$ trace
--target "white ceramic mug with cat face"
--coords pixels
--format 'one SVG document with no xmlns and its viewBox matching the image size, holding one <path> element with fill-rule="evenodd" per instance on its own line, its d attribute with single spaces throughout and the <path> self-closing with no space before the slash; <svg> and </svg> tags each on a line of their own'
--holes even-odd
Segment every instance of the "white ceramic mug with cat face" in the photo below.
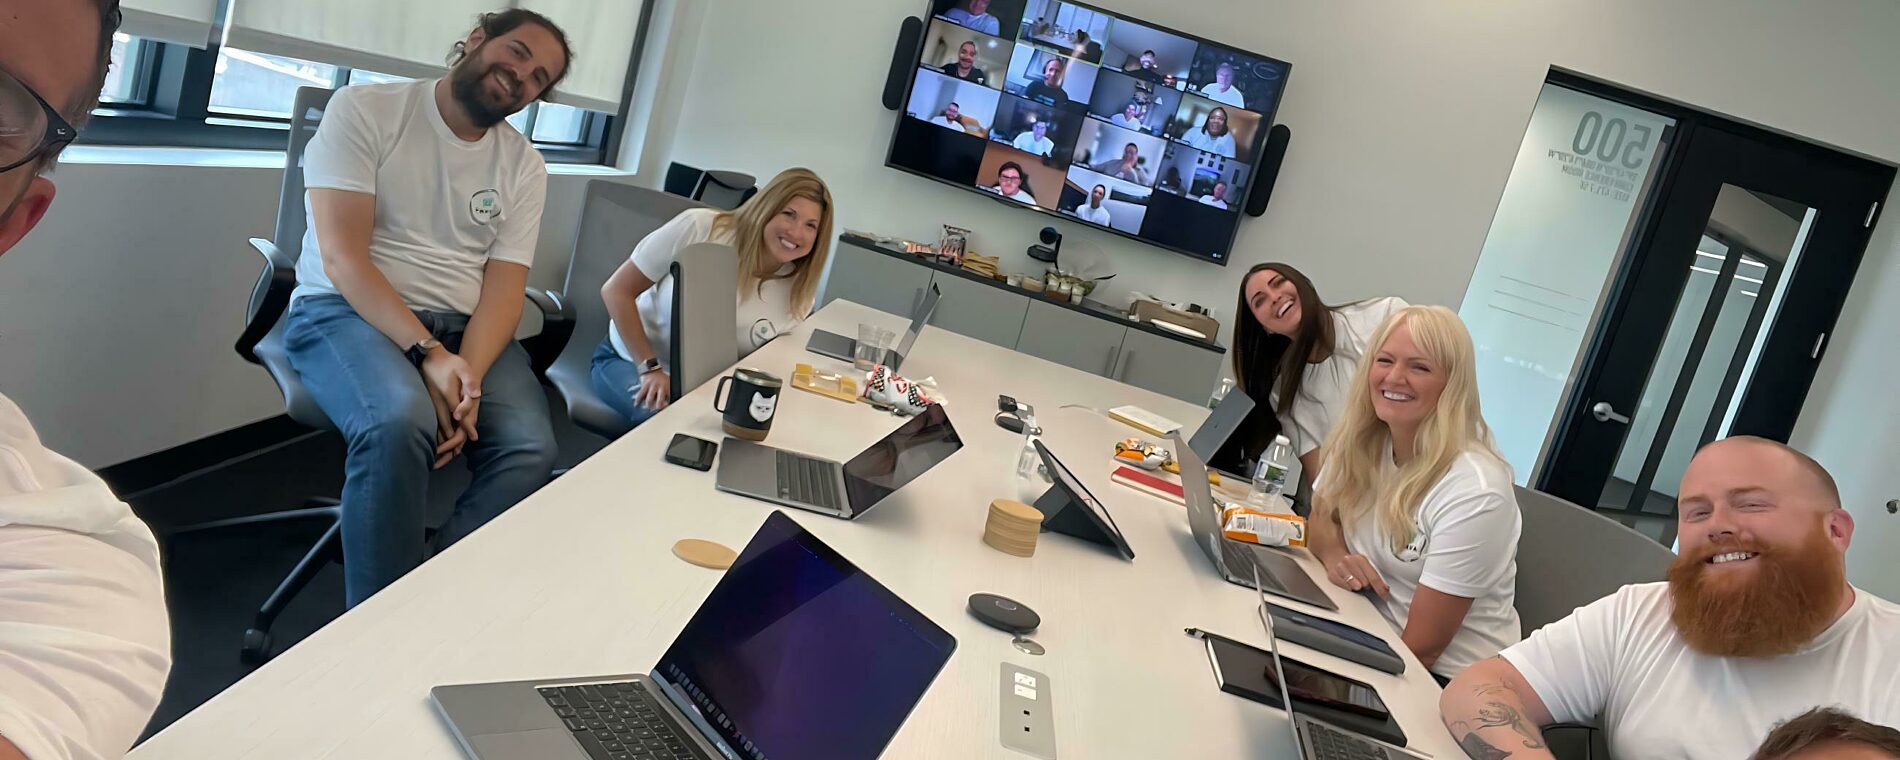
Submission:
<svg viewBox="0 0 1900 760">
<path fill-rule="evenodd" d="M 722 428 L 726 434 L 738 438 L 755 441 L 764 440 L 770 430 L 783 384 L 781 379 L 771 374 L 755 369 L 739 368 L 731 376 L 721 377 L 715 390 L 714 409 L 722 414 Z"/>
</svg>

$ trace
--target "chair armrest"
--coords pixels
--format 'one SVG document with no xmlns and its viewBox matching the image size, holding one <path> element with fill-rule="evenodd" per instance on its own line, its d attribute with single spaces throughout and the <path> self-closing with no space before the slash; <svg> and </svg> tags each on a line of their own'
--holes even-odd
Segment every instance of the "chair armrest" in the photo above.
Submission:
<svg viewBox="0 0 1900 760">
<path fill-rule="evenodd" d="M 524 296 L 542 312 L 542 328 L 536 335 L 524 338 L 520 342 L 529 355 L 531 368 L 544 383 L 548 382 L 546 372 L 564 351 L 575 329 L 577 316 L 574 307 L 559 292 L 534 288 L 527 288 Z"/>
<path fill-rule="evenodd" d="M 247 306 L 247 312 L 244 326 L 234 348 L 247 362 L 260 363 L 254 348 L 274 327 L 287 309 L 296 284 L 295 263 L 269 240 L 252 237 L 248 242 L 262 258 L 264 265 Z"/>
</svg>

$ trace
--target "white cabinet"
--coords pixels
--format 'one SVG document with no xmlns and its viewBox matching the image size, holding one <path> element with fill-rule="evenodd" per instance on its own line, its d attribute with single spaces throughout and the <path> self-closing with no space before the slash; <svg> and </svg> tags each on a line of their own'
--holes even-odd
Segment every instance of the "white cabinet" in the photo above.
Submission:
<svg viewBox="0 0 1900 760">
<path fill-rule="evenodd" d="M 1052 304 L 1031 299 L 1015 350 L 1076 369 L 1106 376 L 1112 372 L 1128 331 L 1126 326 L 1084 314 Z"/>
<path fill-rule="evenodd" d="M 887 254 L 843 243 L 834 246 L 820 306 L 840 298 L 890 313 L 908 317 L 931 281 L 932 269 Z"/>
<path fill-rule="evenodd" d="M 967 279 L 954 274 L 937 272 L 932 281 L 942 295 L 929 323 L 933 326 L 1007 348 L 1017 348 L 1029 303 L 1025 297 L 1005 289 Z"/>
<path fill-rule="evenodd" d="M 1206 403 L 1218 383 L 1224 354 L 1174 339 L 1152 334 L 1140 329 L 1128 329 L 1120 351 L 1117 367 L 1111 377 L 1122 382 L 1193 403 Z"/>
<path fill-rule="evenodd" d="M 1151 327 L 1135 324 L 1108 312 L 1062 305 L 999 283 L 940 268 L 927 260 L 891 251 L 868 248 L 870 242 L 842 236 L 832 254 L 821 303 L 842 298 L 902 317 L 911 314 L 926 288 L 934 282 L 943 295 L 929 324 L 933 326 L 1193 403 L 1205 403 L 1217 382 L 1225 352 L 1217 345 L 1158 334 Z"/>
</svg>

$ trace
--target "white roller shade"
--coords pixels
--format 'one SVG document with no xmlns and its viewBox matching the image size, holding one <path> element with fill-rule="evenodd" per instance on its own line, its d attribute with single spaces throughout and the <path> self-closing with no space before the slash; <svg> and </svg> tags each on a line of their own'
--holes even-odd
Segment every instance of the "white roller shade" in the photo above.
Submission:
<svg viewBox="0 0 1900 760">
<path fill-rule="evenodd" d="M 503 4 L 497 0 L 233 0 L 226 45 L 240 49 L 410 77 L 438 76 L 447 70 L 446 59 L 454 43 L 463 39 L 482 13 L 493 11 Z"/>
<path fill-rule="evenodd" d="M 628 69 L 642 22 L 645 0 L 521 0 L 515 5 L 547 15 L 568 34 L 576 55 L 569 74 L 557 89 L 555 100 L 563 104 L 611 113 L 616 112 L 623 97 Z"/>
<path fill-rule="evenodd" d="M 133 36 L 202 48 L 207 46 L 212 33 L 216 10 L 217 0 L 124 0 L 121 5 L 124 18 L 120 31 Z"/>
</svg>

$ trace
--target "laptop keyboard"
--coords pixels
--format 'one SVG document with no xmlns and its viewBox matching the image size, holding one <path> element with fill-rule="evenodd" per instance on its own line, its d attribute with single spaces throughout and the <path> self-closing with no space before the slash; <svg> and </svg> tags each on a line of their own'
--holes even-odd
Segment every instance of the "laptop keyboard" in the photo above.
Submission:
<svg viewBox="0 0 1900 760">
<path fill-rule="evenodd" d="M 841 504 L 835 466 L 828 462 L 779 451 L 776 458 L 778 483 L 781 498 L 829 509 L 837 509 Z"/>
<path fill-rule="evenodd" d="M 1369 742 L 1358 736 L 1310 720 L 1303 723 L 1306 729 L 1308 755 L 1311 760 L 1386 760 L 1386 753 L 1382 748 Z"/>
<path fill-rule="evenodd" d="M 1251 569 L 1257 565 L 1261 568 L 1259 576 L 1262 583 L 1270 588 L 1265 590 L 1279 590 L 1279 584 L 1268 568 L 1257 560 L 1253 549 L 1232 540 L 1220 540 L 1224 563 L 1232 574 L 1240 578 L 1249 579 L 1253 577 Z"/>
<path fill-rule="evenodd" d="M 561 719 L 593 760 L 701 760 L 701 756 L 692 749 L 690 741 L 678 733 L 644 685 L 636 681 L 556 687 L 541 687 L 536 690 Z"/>
</svg>

